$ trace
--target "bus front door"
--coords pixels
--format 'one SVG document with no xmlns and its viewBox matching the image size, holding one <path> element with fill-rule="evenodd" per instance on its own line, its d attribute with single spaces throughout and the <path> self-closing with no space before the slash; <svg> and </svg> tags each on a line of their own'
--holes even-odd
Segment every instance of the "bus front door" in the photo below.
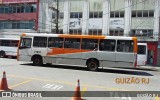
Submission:
<svg viewBox="0 0 160 100">
<path fill-rule="evenodd" d="M 18 57 L 19 60 L 22 61 L 31 61 L 31 56 L 30 58 L 31 54 L 32 49 L 31 51 L 32 38 L 22 38 L 21 41 L 19 48 Z"/>
</svg>

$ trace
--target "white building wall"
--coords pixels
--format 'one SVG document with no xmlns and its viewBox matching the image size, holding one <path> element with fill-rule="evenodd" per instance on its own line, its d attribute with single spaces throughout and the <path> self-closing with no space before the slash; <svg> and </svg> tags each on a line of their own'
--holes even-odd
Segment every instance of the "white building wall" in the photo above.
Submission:
<svg viewBox="0 0 160 100">
<path fill-rule="evenodd" d="M 83 2 L 86 2 L 82 0 L 76 1 L 75 0 L 73 1 L 74 0 L 70 1 L 70 12 L 78 14 L 78 13 L 82 13 L 83 15 L 83 11 L 84 5 L 83 7 Z M 74 30 L 82 30 L 82 18 L 70 18 L 69 21 L 69 29 Z M 74 34 L 78 34 L 76 33 L 74 32 Z M 85 10 L 87 10 L 86 8 Z M 82 33 L 81 31 L 80 33 Z"/>
<path fill-rule="evenodd" d="M 82 34 L 88 34 L 88 31 L 92 29 L 95 29 L 102 30 L 102 34 L 104 35 L 108 34 L 110 30 L 124 30 L 124 34 L 129 37 L 129 33 L 134 29 L 134 30 L 141 29 L 154 29 L 154 32 L 160 32 L 158 31 L 159 25 L 159 21 L 158 17 L 159 13 L 157 12 L 160 10 L 156 10 L 155 7 L 157 7 L 160 5 L 156 2 L 159 2 L 159 0 L 75 0 L 65 0 L 62 2 L 60 2 L 60 12 L 64 12 L 64 18 L 62 19 L 60 19 L 60 24 L 59 22 L 60 28 L 61 29 L 63 29 L 63 33 L 69 33 L 69 29 L 80 29 L 82 30 Z M 145 11 L 150 10 L 155 10 L 154 18 L 152 17 L 131 17 L 132 15 L 132 11 Z M 112 17 L 111 19 L 110 16 L 110 12 L 115 12 L 113 11 L 117 12 L 121 11 L 125 13 L 124 17 L 116 18 Z M 42 20 L 43 25 L 39 26 L 47 28 L 48 26 L 44 25 L 45 24 L 49 24 L 49 22 L 45 20 L 50 17 L 47 14 L 46 17 L 43 11 L 40 15 L 40 18 L 42 15 L 42 18 L 39 19 Z M 89 13 L 92 12 L 102 12 L 103 10 L 103 17 L 101 18 L 89 18 Z M 82 12 L 82 18 L 70 18 L 70 12 Z M 47 5 L 45 5 L 41 4 L 44 10 L 45 9 Z M 57 4 L 53 2 L 52 3 L 54 7 Z M 54 28 L 54 24 L 52 24 L 52 28 Z M 53 1 L 55 0 L 51 0 L 49 1 Z M 45 30 L 48 31 L 47 29 Z M 80 21 L 81 19 L 81 23 Z"/>
<path fill-rule="evenodd" d="M 153 29 L 154 27 L 154 18 L 132 18 L 132 24 L 131 29 Z"/>
<path fill-rule="evenodd" d="M 102 34 L 105 35 L 109 34 L 109 30 L 110 16 L 110 0 L 103 0 L 103 19 L 102 24 L 103 22 L 102 30 Z"/>
<path fill-rule="evenodd" d="M 89 10 L 90 8 L 90 12 L 101 11 L 103 11 L 103 0 L 89 0 L 90 5 Z"/>
<path fill-rule="evenodd" d="M 52 12 L 50 8 L 49 9 L 50 5 L 50 2 L 48 1 L 46 1 L 45 9 L 46 7 L 45 11 L 46 15 L 46 26 L 45 24 L 46 28 L 46 32 L 51 33 L 52 22 L 51 24 L 52 20 Z"/>
<path fill-rule="evenodd" d="M 65 34 L 69 33 L 69 25 L 70 11 L 70 0 L 65 0 L 64 3 L 64 13 L 63 26 L 63 33 L 67 33 Z"/>
<path fill-rule="evenodd" d="M 84 0 L 83 5 L 83 15 L 81 23 L 82 21 L 82 34 L 87 34 L 88 32 L 88 26 L 89 12 L 89 1 L 88 0 Z"/>
<path fill-rule="evenodd" d="M 86 2 L 82 0 L 76 1 L 78 0 L 73 0 L 71 1 L 70 2 L 70 12 L 82 12 L 83 10 L 83 2 Z"/>
<path fill-rule="evenodd" d="M 125 18 L 124 16 L 125 21 L 124 24 L 125 22 L 124 29 L 124 34 L 125 36 L 129 36 L 131 29 L 131 16 L 132 8 L 131 10 L 132 6 L 131 8 L 132 2 L 131 0 L 125 0 Z"/>
<path fill-rule="evenodd" d="M 152 0 L 132 0 L 132 6 L 133 4 L 132 9 L 133 10 L 153 10 L 154 8 L 155 3 L 154 2 L 156 1 Z"/>
<path fill-rule="evenodd" d="M 124 11 L 125 9 L 124 8 L 125 4 L 125 0 L 110 0 L 111 7 L 111 11 Z"/>
<path fill-rule="evenodd" d="M 159 18 L 160 12 L 159 14 L 160 8 L 160 1 L 159 0 L 155 0 L 155 4 L 154 17 L 154 35 L 155 33 L 154 38 L 158 41 L 159 27 Z"/>
</svg>

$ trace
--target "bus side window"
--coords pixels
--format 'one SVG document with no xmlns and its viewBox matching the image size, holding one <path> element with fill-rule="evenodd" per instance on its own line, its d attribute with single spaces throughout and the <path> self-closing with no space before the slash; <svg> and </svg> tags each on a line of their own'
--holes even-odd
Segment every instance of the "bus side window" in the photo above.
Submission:
<svg viewBox="0 0 160 100">
<path fill-rule="evenodd" d="M 118 40 L 117 43 L 117 52 L 133 52 L 133 48 L 134 44 L 133 46 L 133 41 L 131 40 Z"/>
<path fill-rule="evenodd" d="M 9 46 L 10 44 L 9 45 L 9 40 L 2 40 L 2 46 Z"/>
<path fill-rule="evenodd" d="M 34 39 L 33 46 L 36 47 L 46 47 L 47 45 L 47 37 L 34 37 Z"/>
<path fill-rule="evenodd" d="M 102 51 L 115 51 L 115 45 L 116 41 L 114 40 L 109 40 L 104 39 L 100 40 L 99 50 L 100 49 Z"/>
<path fill-rule="evenodd" d="M 52 47 L 63 48 L 63 38 L 57 37 L 49 37 L 48 42 L 48 47 Z"/>
<path fill-rule="evenodd" d="M 82 39 L 82 43 L 81 47 L 82 49 L 91 50 L 97 50 L 98 46 L 98 39 Z"/>
<path fill-rule="evenodd" d="M 65 48 L 71 48 L 76 49 L 80 49 L 80 38 L 65 38 L 64 47 Z"/>
<path fill-rule="evenodd" d="M 146 54 L 146 46 L 140 45 L 138 45 L 138 54 Z"/>
</svg>

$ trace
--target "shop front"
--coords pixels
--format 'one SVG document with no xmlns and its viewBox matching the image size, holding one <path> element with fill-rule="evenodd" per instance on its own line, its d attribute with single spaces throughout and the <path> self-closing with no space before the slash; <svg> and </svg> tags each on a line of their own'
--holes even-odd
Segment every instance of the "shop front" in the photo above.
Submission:
<svg viewBox="0 0 160 100">
<path fill-rule="evenodd" d="M 147 63 L 147 64 L 155 66 L 157 65 L 157 61 L 158 49 L 158 42 L 147 42 L 148 50 Z"/>
</svg>

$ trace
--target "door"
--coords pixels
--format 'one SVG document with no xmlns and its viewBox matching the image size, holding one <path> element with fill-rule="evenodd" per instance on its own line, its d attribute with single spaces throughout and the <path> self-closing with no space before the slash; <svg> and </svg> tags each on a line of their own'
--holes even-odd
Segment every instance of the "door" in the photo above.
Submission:
<svg viewBox="0 0 160 100">
<path fill-rule="evenodd" d="M 31 47 L 32 42 L 32 38 L 21 38 L 21 44 L 20 42 L 19 53 L 18 51 L 19 55 L 19 60 L 22 61 L 31 61 L 31 56 L 30 58 L 32 50 Z"/>
<path fill-rule="evenodd" d="M 45 61 L 47 61 L 46 59 L 47 55 L 47 37 L 37 36 L 36 35 L 33 39 L 33 47 L 31 53 L 32 57 L 34 55 L 39 55 L 43 58 L 43 62 L 46 63 L 48 63 Z"/>
<path fill-rule="evenodd" d="M 107 39 L 104 39 L 100 40 L 99 50 L 98 55 L 98 59 L 101 61 L 100 66 L 107 67 L 114 67 L 115 65 L 116 55 L 115 50 L 116 40 L 109 39 L 105 40 Z"/>
<path fill-rule="evenodd" d="M 117 67 L 133 67 L 136 60 L 135 54 L 134 51 L 134 44 L 133 40 L 117 40 L 117 45 L 116 52 L 117 50 L 116 57 L 116 61 Z"/>
</svg>

